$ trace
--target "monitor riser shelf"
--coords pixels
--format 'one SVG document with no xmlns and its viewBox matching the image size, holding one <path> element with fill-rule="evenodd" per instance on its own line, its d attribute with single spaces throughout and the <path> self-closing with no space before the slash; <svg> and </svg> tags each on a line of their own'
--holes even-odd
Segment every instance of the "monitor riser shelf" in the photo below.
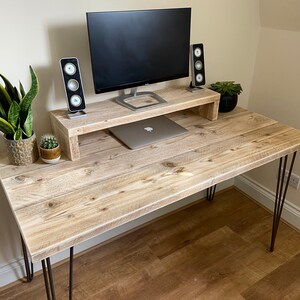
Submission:
<svg viewBox="0 0 300 300">
<path fill-rule="evenodd" d="M 174 87 L 156 91 L 156 93 L 167 101 L 167 104 L 154 106 L 150 108 L 133 111 L 118 104 L 112 99 L 87 105 L 86 111 L 87 115 L 85 118 L 81 118 L 69 119 L 66 114 L 66 110 L 56 110 L 50 112 L 50 117 L 52 128 L 60 143 L 63 150 L 69 159 L 74 161 L 80 159 L 80 153 L 79 136 L 116 126 L 158 116 L 188 109 L 192 109 L 196 113 L 203 117 L 213 121 L 218 118 L 218 110 L 220 95 L 217 93 L 208 89 L 202 89 L 195 93 L 188 92 L 186 87 Z"/>
</svg>

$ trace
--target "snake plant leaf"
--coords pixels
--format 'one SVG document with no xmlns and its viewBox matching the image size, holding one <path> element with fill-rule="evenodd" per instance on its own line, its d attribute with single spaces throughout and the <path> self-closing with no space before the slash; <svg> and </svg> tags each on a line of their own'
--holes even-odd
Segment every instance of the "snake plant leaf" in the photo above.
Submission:
<svg viewBox="0 0 300 300">
<path fill-rule="evenodd" d="M 10 107 L 8 114 L 8 122 L 10 122 L 12 126 L 16 128 L 18 124 L 20 108 L 17 102 L 15 101 L 13 101 Z"/>
<path fill-rule="evenodd" d="M 22 98 L 23 99 L 25 95 L 25 91 L 23 86 L 20 80 L 19 83 L 19 88 Z"/>
<path fill-rule="evenodd" d="M 22 97 L 20 93 L 16 87 L 14 87 L 15 94 L 17 95 L 18 100 L 15 101 L 18 103 L 20 103 L 23 97 Z"/>
<path fill-rule="evenodd" d="M 10 82 L 6 77 L 1 74 L 0 75 L 0 76 L 3 80 L 5 84 L 5 88 L 11 99 L 17 101 L 18 103 L 19 99 L 18 94 L 17 95 L 14 89 L 14 88 Z"/>
<path fill-rule="evenodd" d="M 9 95 L 3 86 L 0 83 L 0 102 L 6 113 L 7 115 L 10 106 L 12 102 L 12 101 Z"/>
<path fill-rule="evenodd" d="M 7 116 L 6 112 L 3 107 L 0 101 L 0 117 L 6 120 L 7 120 Z"/>
<path fill-rule="evenodd" d="M 0 117 L 0 131 L 1 131 L 6 135 L 14 135 L 15 131 L 15 130 L 11 124 L 7 121 L 4 119 Z"/>
<path fill-rule="evenodd" d="M 21 128 L 19 125 L 18 127 L 14 134 L 14 140 L 21 140 L 22 138 L 22 133 L 23 133 Z"/>
<path fill-rule="evenodd" d="M 23 125 L 23 130 L 25 134 L 27 137 L 31 137 L 33 133 L 32 126 L 33 119 L 32 112 L 31 108 L 29 108 L 25 121 Z"/>
<path fill-rule="evenodd" d="M 31 106 L 32 102 L 38 94 L 39 86 L 37 77 L 32 67 L 30 66 L 29 65 L 31 76 L 31 85 L 30 90 L 26 93 L 21 102 L 20 107 L 22 112 L 26 112 Z"/>
</svg>

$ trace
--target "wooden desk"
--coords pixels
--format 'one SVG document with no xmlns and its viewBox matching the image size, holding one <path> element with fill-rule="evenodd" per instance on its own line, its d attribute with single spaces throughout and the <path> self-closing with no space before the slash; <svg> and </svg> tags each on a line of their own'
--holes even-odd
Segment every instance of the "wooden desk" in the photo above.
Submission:
<svg viewBox="0 0 300 300">
<path fill-rule="evenodd" d="M 257 167 L 296 152 L 300 147 L 300 131 L 258 114 L 237 108 L 233 112 L 219 115 L 218 121 L 210 121 L 199 116 L 188 110 L 172 113 L 169 117 L 189 130 L 189 134 L 160 142 L 140 150 L 130 150 L 120 144 L 105 132 L 99 131 L 79 137 L 81 159 L 76 161 L 62 160 L 58 165 L 47 165 L 40 162 L 24 167 L 9 167 L 5 158 L 1 158 L 0 172 L 2 184 L 28 250 L 32 262 L 41 261 L 64 249 L 72 247 L 84 241 L 181 199 Z M 279 183 L 276 199 L 275 214 L 275 239 L 285 195 Z M 286 164 L 280 159 L 281 167 L 286 168 Z"/>
</svg>

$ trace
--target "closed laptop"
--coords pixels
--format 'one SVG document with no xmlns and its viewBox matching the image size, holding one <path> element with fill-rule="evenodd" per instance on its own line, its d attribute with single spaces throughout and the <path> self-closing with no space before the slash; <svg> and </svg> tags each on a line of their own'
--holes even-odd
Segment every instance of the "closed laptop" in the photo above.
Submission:
<svg viewBox="0 0 300 300">
<path fill-rule="evenodd" d="M 187 130 L 175 122 L 164 116 L 161 116 L 152 118 L 135 122 L 114 127 L 108 130 L 119 140 L 124 144 L 131 149 L 135 149 L 147 146 L 153 144 L 158 141 L 163 140 L 184 134 Z"/>
</svg>

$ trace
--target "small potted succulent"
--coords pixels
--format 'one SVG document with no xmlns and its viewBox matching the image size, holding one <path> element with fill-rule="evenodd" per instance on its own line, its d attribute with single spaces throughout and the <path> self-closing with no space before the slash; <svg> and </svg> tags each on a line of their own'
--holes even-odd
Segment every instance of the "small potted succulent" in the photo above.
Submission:
<svg viewBox="0 0 300 300">
<path fill-rule="evenodd" d="M 5 85 L 0 84 L 0 133 L 2 132 L 7 148 L 8 155 L 10 163 L 16 165 L 24 165 L 32 163 L 38 159 L 38 149 L 35 135 L 32 128 L 33 118 L 31 106 L 38 93 L 39 85 L 37 77 L 32 67 L 29 66 L 31 78 L 31 86 L 27 93 L 25 91 L 20 81 L 19 84 L 19 89 L 12 85 L 10 81 L 6 77 L 1 74 L 0 75 Z"/>
<path fill-rule="evenodd" d="M 220 102 L 219 107 L 219 112 L 227 112 L 231 111 L 236 107 L 238 100 L 238 95 L 242 92 L 242 88 L 240 84 L 233 81 L 224 81 L 222 82 L 217 82 L 212 84 L 209 88 L 221 94 Z"/>
<path fill-rule="evenodd" d="M 58 162 L 61 156 L 61 152 L 60 147 L 57 140 L 55 136 L 51 134 L 46 134 L 41 137 L 40 142 L 40 154 L 43 161 L 47 163 L 53 164 Z"/>
</svg>

